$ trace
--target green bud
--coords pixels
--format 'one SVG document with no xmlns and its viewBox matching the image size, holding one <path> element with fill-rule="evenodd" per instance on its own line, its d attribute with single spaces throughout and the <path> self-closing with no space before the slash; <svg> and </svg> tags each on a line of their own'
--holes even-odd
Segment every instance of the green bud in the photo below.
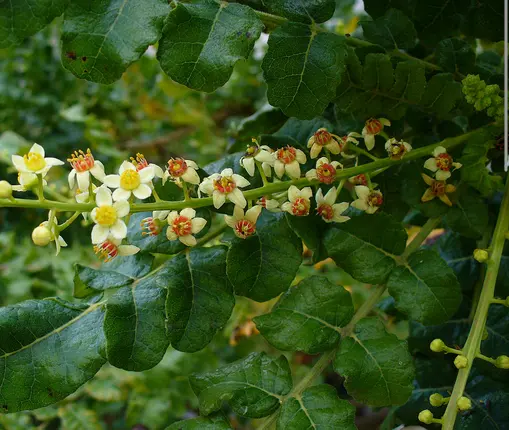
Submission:
<svg viewBox="0 0 509 430">
<path fill-rule="evenodd" d="M 469 398 L 462 396 L 457 402 L 457 408 L 461 411 L 465 411 L 471 409 L 471 402 Z"/>
<path fill-rule="evenodd" d="M 489 333 L 486 328 L 484 328 L 482 338 L 483 341 L 487 339 L 489 337 Z"/>
<path fill-rule="evenodd" d="M 45 246 L 49 244 L 51 240 L 52 236 L 51 232 L 50 231 L 47 227 L 43 226 L 39 226 L 34 229 L 32 233 L 32 239 L 35 245 L 40 246 Z"/>
<path fill-rule="evenodd" d="M 495 362 L 496 367 L 503 369 L 509 369 L 509 357 L 505 355 L 498 356 Z"/>
<path fill-rule="evenodd" d="M 441 339 L 435 339 L 430 343 L 430 347 L 431 351 L 436 352 L 441 352 L 444 350 L 445 344 Z"/>
<path fill-rule="evenodd" d="M 420 412 L 418 416 L 419 421 L 420 421 L 426 424 L 431 424 L 433 421 L 433 417 L 434 419 L 432 412 L 428 410 L 424 410 Z"/>
<path fill-rule="evenodd" d="M 481 263 L 488 261 L 489 257 L 489 252 L 484 249 L 475 249 L 473 255 L 474 259 Z"/>
<path fill-rule="evenodd" d="M 0 181 L 0 198 L 8 198 L 12 197 L 12 185 L 6 181 L 5 180 L 1 180 L 3 181 Z"/>
<path fill-rule="evenodd" d="M 455 364 L 456 368 L 461 369 L 466 368 L 468 364 L 468 360 L 465 356 L 461 355 L 459 355 L 455 358 L 454 362 L 454 366 Z"/>
<path fill-rule="evenodd" d="M 432 406 L 437 407 L 442 406 L 443 402 L 444 399 L 442 395 L 438 393 L 434 393 L 429 397 L 429 401 Z"/>
</svg>

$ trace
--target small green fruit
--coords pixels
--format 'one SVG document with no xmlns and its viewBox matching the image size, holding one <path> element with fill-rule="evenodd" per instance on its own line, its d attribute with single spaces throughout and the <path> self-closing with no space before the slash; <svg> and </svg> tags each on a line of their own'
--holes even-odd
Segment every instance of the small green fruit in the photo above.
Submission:
<svg viewBox="0 0 509 430">
<path fill-rule="evenodd" d="M 12 188 L 11 184 L 4 180 L 0 181 L 0 198 L 8 198 L 12 197 Z"/>
<path fill-rule="evenodd" d="M 39 226 L 34 229 L 32 233 L 32 239 L 35 245 L 40 246 L 45 246 L 49 244 L 50 243 L 52 234 L 48 228 L 44 226 Z"/>
<path fill-rule="evenodd" d="M 505 355 L 498 356 L 495 362 L 496 367 L 503 369 L 509 369 L 509 357 Z"/>
<path fill-rule="evenodd" d="M 433 421 L 433 415 L 431 411 L 427 410 L 424 410 L 420 412 L 418 416 L 419 421 L 420 421 L 426 424 L 431 424 Z"/>
<path fill-rule="evenodd" d="M 465 356 L 461 355 L 459 355 L 455 358 L 454 362 L 454 366 L 455 364 L 456 368 L 461 369 L 466 368 L 468 364 L 468 360 Z"/>
<path fill-rule="evenodd" d="M 435 339 L 431 342 L 430 347 L 430 349 L 434 352 L 441 352 L 444 350 L 445 344 L 441 339 Z"/>
<path fill-rule="evenodd" d="M 430 396 L 429 401 L 432 406 L 437 407 L 442 406 L 443 402 L 443 397 L 442 395 L 438 393 L 435 393 Z"/>
<path fill-rule="evenodd" d="M 471 402 L 469 398 L 462 396 L 457 402 L 457 408 L 461 411 L 465 411 L 471 409 Z"/>
</svg>

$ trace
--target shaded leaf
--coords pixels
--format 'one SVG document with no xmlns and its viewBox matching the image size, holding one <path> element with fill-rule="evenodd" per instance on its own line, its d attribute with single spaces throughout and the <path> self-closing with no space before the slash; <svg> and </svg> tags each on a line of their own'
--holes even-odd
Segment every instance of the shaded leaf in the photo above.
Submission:
<svg viewBox="0 0 509 430">
<path fill-rule="evenodd" d="M 58 408 L 58 414 L 61 420 L 61 426 L 67 430 L 102 430 L 102 425 L 100 424 L 98 415 L 94 410 L 88 409 L 84 406 L 79 404 L 69 404 Z"/>
<path fill-rule="evenodd" d="M 465 74 L 467 74 L 471 72 L 475 64 L 476 58 L 475 53 L 470 45 L 467 41 L 457 38 L 443 39 L 438 45 L 435 54 L 437 63 L 444 71 L 453 73 L 458 72 Z"/>
<path fill-rule="evenodd" d="M 423 106 L 431 110 L 439 116 L 443 116 L 447 114 L 462 97 L 461 84 L 455 81 L 453 75 L 448 73 L 441 73 L 433 76 L 429 81 L 425 92 L 422 98 L 421 102 Z"/>
<path fill-rule="evenodd" d="M 488 226 L 489 218 L 488 207 L 481 197 L 476 192 L 463 192 L 455 203 L 453 207 L 449 209 L 445 218 L 448 225 L 453 231 L 457 232 L 466 237 L 473 238 L 480 238 Z"/>
<path fill-rule="evenodd" d="M 329 20 L 333 15 L 335 10 L 336 4 L 335 0 L 263 0 L 263 4 L 267 7 L 270 13 L 286 17 L 291 21 L 304 22 L 309 22 L 313 21 L 319 23 Z"/>
<path fill-rule="evenodd" d="M 288 362 L 284 356 L 277 358 L 270 357 L 264 353 L 251 353 L 246 358 L 227 365 L 211 373 L 190 375 L 190 383 L 193 390 L 200 400 L 200 413 L 207 415 L 219 409 L 223 401 L 228 401 L 234 412 L 240 415 L 252 418 L 258 418 L 269 415 L 279 407 L 281 398 L 292 389 L 292 378 Z"/>
<path fill-rule="evenodd" d="M 270 313 L 256 317 L 254 321 L 262 335 L 273 345 L 280 350 L 303 351 L 309 354 L 316 354 L 333 348 L 340 340 L 340 327 L 347 325 L 353 315 L 353 308 L 351 296 L 342 286 L 335 285 L 324 277 L 311 276 L 288 290 L 279 300 Z"/>
<path fill-rule="evenodd" d="M 411 48 L 415 45 L 417 34 L 412 21 L 401 11 L 397 9 L 389 9 L 383 16 L 373 21 L 361 21 L 365 38 L 372 43 L 378 44 L 388 49 L 407 49 Z"/>
<path fill-rule="evenodd" d="M 177 82 L 197 90 L 210 92 L 224 85 L 229 79 L 235 64 L 238 60 L 247 58 L 260 35 L 263 25 L 251 8 L 238 4 L 207 0 L 197 4 L 184 4 L 179 2 L 169 15 L 159 45 L 157 57 L 164 72 Z"/>
<path fill-rule="evenodd" d="M 227 430 L 232 428 L 229 423 L 226 417 L 221 414 L 208 417 L 201 417 L 180 421 L 173 424 L 166 428 L 166 430 Z"/>
</svg>

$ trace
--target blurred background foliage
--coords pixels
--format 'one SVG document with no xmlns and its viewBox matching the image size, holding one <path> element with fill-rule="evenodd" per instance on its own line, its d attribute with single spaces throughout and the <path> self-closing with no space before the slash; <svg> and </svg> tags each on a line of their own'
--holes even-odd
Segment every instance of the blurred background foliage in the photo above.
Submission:
<svg viewBox="0 0 509 430">
<path fill-rule="evenodd" d="M 44 146 L 48 154 L 65 160 L 74 150 L 90 148 L 111 172 L 125 159 L 141 151 L 151 162 L 163 165 L 172 155 L 196 160 L 201 167 L 220 158 L 226 153 L 242 150 L 253 135 L 277 131 L 288 118 L 267 105 L 265 84 L 261 77 L 260 63 L 266 48 L 266 34 L 258 41 L 249 60 L 237 63 L 233 75 L 225 86 L 211 94 L 199 93 L 173 82 L 159 68 L 153 47 L 114 84 L 106 86 L 77 79 L 60 66 L 59 23 L 57 19 L 52 25 L 15 47 L 0 50 L 0 176 L 16 184 L 16 177 L 10 163 L 10 154 L 23 152 L 36 142 Z M 31 412 L 0 415 L 0 430 L 42 429 L 87 430 L 109 429 L 159 430 L 176 421 L 197 415 L 197 400 L 187 381 L 189 373 L 209 371 L 243 357 L 253 351 L 270 351 L 272 347 L 259 336 L 251 318 L 269 310 L 273 302 L 259 304 L 240 297 L 228 325 L 204 351 L 187 355 L 170 348 L 160 365 L 146 372 L 135 374 L 106 365 L 93 380 L 60 403 Z M 56 258 L 50 249 L 33 247 L 29 233 L 47 216 L 44 212 L 2 209 L 0 213 L 0 307 L 33 298 L 56 296 L 71 300 L 74 271 L 73 264 L 100 265 L 90 245 L 89 231 L 74 225 L 66 231 L 65 238 L 70 245 Z M 325 272 L 332 281 L 349 287 L 359 302 L 370 292 L 328 261 L 315 265 L 309 261 L 301 269 L 294 283 L 316 271 Z M 331 29 L 343 34 L 355 32 L 361 9 L 355 7 L 355 0 L 338 1 L 336 17 L 329 22 Z M 48 179 L 54 192 L 64 195 L 68 193 L 66 169 L 53 169 Z M 288 354 L 296 378 L 300 378 L 307 370 L 313 358 L 302 353 Z M 250 118 L 267 115 L 266 130 L 250 130 Z M 256 421 L 231 423 L 238 429 L 256 428 Z M 395 333 L 406 334 L 406 328 L 395 323 L 391 325 Z"/>
</svg>

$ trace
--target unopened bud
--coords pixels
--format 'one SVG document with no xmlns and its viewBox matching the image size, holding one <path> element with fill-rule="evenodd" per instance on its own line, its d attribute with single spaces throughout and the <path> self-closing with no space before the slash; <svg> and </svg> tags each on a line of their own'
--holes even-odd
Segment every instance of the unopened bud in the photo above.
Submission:
<svg viewBox="0 0 509 430">
<path fill-rule="evenodd" d="M 461 355 L 459 355 L 455 358 L 454 362 L 454 366 L 455 364 L 456 368 L 461 369 L 466 368 L 468 364 L 468 360 L 465 356 Z"/>
<path fill-rule="evenodd" d="M 442 406 L 443 402 L 444 399 L 442 395 L 438 393 L 434 393 L 429 397 L 429 401 L 432 406 L 437 407 Z"/>
<path fill-rule="evenodd" d="M 418 416 L 419 421 L 420 421 L 426 424 L 431 424 L 433 421 L 433 417 L 434 419 L 432 412 L 428 410 L 424 410 L 420 412 Z"/>
<path fill-rule="evenodd" d="M 458 410 L 463 411 L 465 411 L 471 409 L 472 403 L 471 405 L 471 400 L 468 398 L 463 396 L 459 398 L 457 402 L 457 406 Z"/>
<path fill-rule="evenodd" d="M 495 362 L 496 367 L 503 369 L 509 369 L 509 357 L 505 355 L 498 356 Z"/>
<path fill-rule="evenodd" d="M 487 339 L 488 339 L 489 335 L 489 333 L 487 329 L 485 328 L 484 327 L 483 336 L 482 334 L 482 339 L 483 341 Z"/>
<path fill-rule="evenodd" d="M 489 252 L 483 249 L 475 249 L 473 255 L 474 259 L 481 263 L 482 263 L 486 262 L 489 258 Z"/>
<path fill-rule="evenodd" d="M 52 236 L 50 231 L 47 227 L 43 226 L 39 226 L 34 229 L 32 233 L 32 239 L 35 245 L 40 246 L 45 246 L 49 244 L 51 240 L 51 236 Z"/>
<path fill-rule="evenodd" d="M 441 339 L 435 339 L 431 342 L 430 347 L 430 349 L 434 352 L 441 352 L 444 350 L 445 344 Z"/>
<path fill-rule="evenodd" d="M 12 197 L 12 188 L 11 184 L 4 180 L 0 181 L 0 198 L 8 198 Z"/>
</svg>

